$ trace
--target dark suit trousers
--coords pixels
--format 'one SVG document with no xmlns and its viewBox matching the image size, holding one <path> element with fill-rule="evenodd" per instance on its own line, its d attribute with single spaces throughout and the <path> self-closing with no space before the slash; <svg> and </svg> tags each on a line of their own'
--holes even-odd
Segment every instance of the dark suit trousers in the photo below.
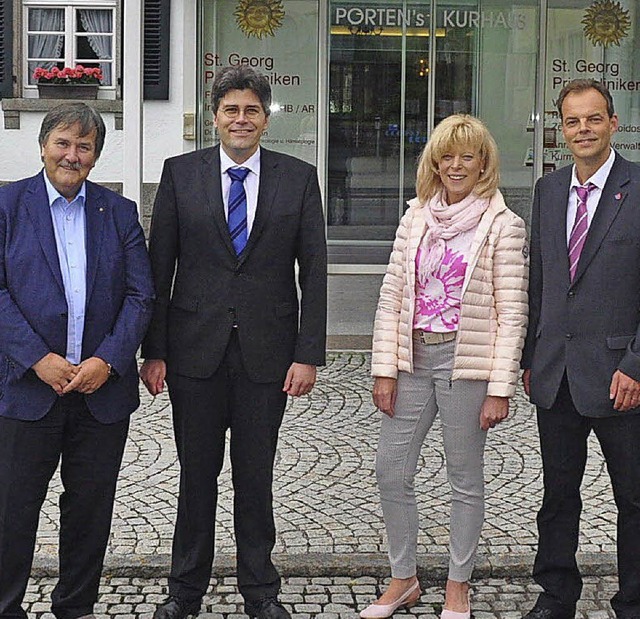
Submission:
<svg viewBox="0 0 640 619">
<path fill-rule="evenodd" d="M 640 615 L 640 415 L 625 413 L 603 418 L 584 417 L 577 412 L 573 403 L 565 374 L 555 403 L 550 410 L 538 408 L 537 414 L 544 474 L 544 499 L 537 518 L 539 534 L 539 544 L 534 566 L 534 580 L 545 589 L 539 600 L 540 605 L 547 607 L 574 608 L 581 594 L 582 582 L 575 556 L 578 546 L 580 512 L 582 507 L 580 489 L 587 458 L 587 439 L 592 429 L 595 433 L 605 458 L 618 511 L 617 542 L 619 590 L 611 601 L 618 618 Z"/>
<path fill-rule="evenodd" d="M 272 480 L 278 433 L 288 396 L 282 391 L 284 379 L 277 383 L 255 383 L 249 379 L 244 368 L 236 331 L 231 336 L 222 364 L 212 377 L 205 379 L 196 379 L 169 373 L 167 379 L 173 410 L 175 436 L 181 469 L 177 520 L 173 544 L 172 564 L 169 586 L 170 594 L 186 600 L 199 600 L 207 590 L 211 576 L 214 551 L 214 536 L 219 474 L 223 464 L 226 430 L 230 427 L 230 454 L 234 492 L 234 524 L 237 548 L 237 569 L 239 590 L 247 603 L 278 594 L 281 579 L 271 560 L 271 552 L 275 543 L 275 527 L 272 510 Z"/>
<path fill-rule="evenodd" d="M 52 593 L 52 611 L 58 619 L 72 619 L 92 612 L 97 597 L 104 556 L 109 537 L 116 484 L 127 436 L 129 419 L 110 425 L 101 424 L 93 418 L 79 394 L 71 394 L 58 399 L 47 415 L 38 421 L 25 421 L 0 418 L 0 618 L 27 618 L 21 606 L 31 569 L 40 510 L 47 493 L 48 485 L 61 459 L 61 478 L 64 490 L 60 497 L 59 580 Z"/>
</svg>

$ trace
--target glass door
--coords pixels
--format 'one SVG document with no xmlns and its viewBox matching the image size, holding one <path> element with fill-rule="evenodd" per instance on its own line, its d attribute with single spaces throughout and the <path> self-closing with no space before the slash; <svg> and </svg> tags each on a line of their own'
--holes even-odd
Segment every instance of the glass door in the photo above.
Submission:
<svg viewBox="0 0 640 619">
<path fill-rule="evenodd" d="M 404 144 L 410 144 L 409 154 L 414 157 L 427 136 L 430 14 L 428 4 L 409 5 L 405 2 L 390 2 L 383 0 L 368 0 L 364 2 L 344 2 L 338 0 L 330 3 L 330 24 L 328 164 L 327 169 L 327 218 L 329 238 L 372 241 L 389 240 L 393 238 L 406 188 L 410 194 L 414 183 L 413 166 L 405 166 Z"/>
<path fill-rule="evenodd" d="M 503 173 L 501 187 L 511 207 L 528 216 L 533 176 L 533 122 L 538 48 L 539 5 L 536 0 L 524 0 L 516 5 L 510 0 L 479 1 L 459 0 L 414 4 L 399 0 L 330 0 L 330 45 L 327 184 L 326 203 L 329 241 L 336 245 L 349 245 L 351 256 L 342 256 L 339 261 L 384 262 L 388 256 L 391 241 L 408 199 L 414 196 L 416 161 L 433 128 L 440 120 L 456 112 L 478 115 L 488 125 L 500 147 Z"/>
<path fill-rule="evenodd" d="M 329 239 L 372 242 L 392 240 L 406 198 L 414 194 L 414 161 L 428 135 L 428 117 L 430 9 L 427 3 L 409 4 L 400 0 L 374 0 L 364 3 L 335 0 L 330 3 L 330 49 L 328 99 L 328 159 L 326 204 Z"/>
</svg>

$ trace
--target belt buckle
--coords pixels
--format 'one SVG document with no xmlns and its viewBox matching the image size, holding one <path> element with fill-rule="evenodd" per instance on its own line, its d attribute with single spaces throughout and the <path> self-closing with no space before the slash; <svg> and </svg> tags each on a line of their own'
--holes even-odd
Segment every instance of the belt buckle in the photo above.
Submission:
<svg viewBox="0 0 640 619">
<path fill-rule="evenodd" d="M 449 332 L 429 332 L 421 330 L 417 330 L 413 332 L 417 334 L 417 339 L 422 343 L 426 345 L 434 345 L 451 341 L 455 339 L 456 335 L 455 331 Z"/>
</svg>

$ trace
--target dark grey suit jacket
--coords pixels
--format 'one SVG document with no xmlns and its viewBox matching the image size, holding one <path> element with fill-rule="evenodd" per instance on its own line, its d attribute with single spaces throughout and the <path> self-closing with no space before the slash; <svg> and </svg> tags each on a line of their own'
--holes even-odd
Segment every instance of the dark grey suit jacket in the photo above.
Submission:
<svg viewBox="0 0 640 619">
<path fill-rule="evenodd" d="M 616 368 L 640 381 L 640 167 L 617 154 L 589 230 L 573 283 L 570 282 L 566 233 L 566 215 L 572 168 L 568 166 L 539 180 L 535 188 L 531 225 L 530 298 L 529 326 L 521 366 L 531 369 L 531 401 L 543 408 L 550 408 L 555 399 L 565 370 L 575 407 L 583 415 L 593 417 L 617 415 L 609 398 L 609 385 Z"/>
<path fill-rule="evenodd" d="M 149 247 L 157 295 L 155 312 L 141 351 L 146 359 L 166 359 L 169 371 L 195 378 L 211 377 L 221 363 L 235 319 L 245 367 L 251 379 L 257 382 L 282 381 L 292 361 L 320 366 L 325 363 L 327 262 L 324 219 L 315 167 L 300 160 L 262 148 L 259 193 L 255 220 L 245 249 L 239 258 L 235 255 L 225 218 L 221 186 L 219 146 L 168 159 L 165 163 L 154 206 Z M 295 272 L 296 260 L 299 266 L 300 304 L 298 299 Z"/>
</svg>

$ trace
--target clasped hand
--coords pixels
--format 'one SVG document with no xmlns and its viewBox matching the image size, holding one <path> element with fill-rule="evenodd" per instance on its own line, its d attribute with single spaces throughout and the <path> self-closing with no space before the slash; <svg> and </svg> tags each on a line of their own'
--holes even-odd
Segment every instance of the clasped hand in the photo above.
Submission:
<svg viewBox="0 0 640 619">
<path fill-rule="evenodd" d="M 493 428 L 507 418 L 509 413 L 509 399 L 506 397 L 490 396 L 486 396 L 481 408 L 480 415 L 480 426 L 482 430 L 486 430 Z"/>
<path fill-rule="evenodd" d="M 33 365 L 33 369 L 38 377 L 47 384 L 60 396 L 75 391 L 85 394 L 93 393 L 103 385 L 109 378 L 109 366 L 105 361 L 97 357 L 92 357 L 83 361 L 78 365 L 74 365 L 61 356 L 50 352 Z"/>
</svg>

